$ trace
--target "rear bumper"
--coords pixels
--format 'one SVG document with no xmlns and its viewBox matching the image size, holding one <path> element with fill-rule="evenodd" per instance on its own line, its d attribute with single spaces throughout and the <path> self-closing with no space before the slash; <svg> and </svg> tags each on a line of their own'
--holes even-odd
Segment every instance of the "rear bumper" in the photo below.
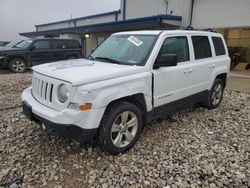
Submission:
<svg viewBox="0 0 250 188">
<path fill-rule="evenodd" d="M 95 135 L 97 130 L 98 129 L 84 129 L 75 125 L 71 124 L 67 125 L 63 124 L 58 124 L 47 120 L 37 115 L 32 112 L 32 107 L 25 101 L 24 100 L 22 104 L 23 108 L 23 111 L 25 115 L 30 121 L 34 121 L 41 125 L 43 125 L 43 127 L 49 134 L 62 137 L 69 138 L 81 143 L 85 143 L 91 141 Z"/>
</svg>

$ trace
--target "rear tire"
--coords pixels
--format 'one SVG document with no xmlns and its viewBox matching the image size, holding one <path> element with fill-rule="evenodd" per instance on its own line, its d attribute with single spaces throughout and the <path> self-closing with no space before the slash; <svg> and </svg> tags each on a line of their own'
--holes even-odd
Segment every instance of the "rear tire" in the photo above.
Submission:
<svg viewBox="0 0 250 188">
<path fill-rule="evenodd" d="M 113 155 L 118 155 L 116 154 L 122 153 L 126 151 L 134 145 L 137 141 L 141 132 L 142 128 L 142 122 L 143 124 L 141 112 L 136 105 L 130 103 L 125 101 L 120 101 L 110 105 L 105 113 L 100 125 L 100 130 L 99 141 L 102 148 L 109 153 Z"/>
<path fill-rule="evenodd" d="M 217 108 L 220 104 L 223 98 L 223 95 L 225 87 L 224 83 L 222 79 L 216 78 L 212 87 L 210 91 L 209 92 L 208 96 L 207 101 L 204 102 L 204 106 L 205 106 L 209 109 L 213 109 Z"/>
<path fill-rule="evenodd" d="M 23 59 L 19 58 L 13 58 L 9 63 L 9 68 L 10 72 L 18 73 L 22 73 L 26 71 L 27 65 L 26 67 L 26 63 Z"/>
</svg>

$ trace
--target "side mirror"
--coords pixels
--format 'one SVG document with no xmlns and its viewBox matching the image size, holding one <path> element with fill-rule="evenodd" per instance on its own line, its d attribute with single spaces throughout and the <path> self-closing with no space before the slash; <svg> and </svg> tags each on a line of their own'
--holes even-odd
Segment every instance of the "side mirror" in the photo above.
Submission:
<svg viewBox="0 0 250 188">
<path fill-rule="evenodd" d="M 176 66 L 177 66 L 177 60 L 178 62 L 177 58 L 178 59 L 176 54 L 162 54 L 158 56 L 154 65 L 154 69 L 157 69 L 161 67 Z"/>
<path fill-rule="evenodd" d="M 30 51 L 32 51 L 36 49 L 36 46 L 32 45 L 30 48 Z"/>
</svg>

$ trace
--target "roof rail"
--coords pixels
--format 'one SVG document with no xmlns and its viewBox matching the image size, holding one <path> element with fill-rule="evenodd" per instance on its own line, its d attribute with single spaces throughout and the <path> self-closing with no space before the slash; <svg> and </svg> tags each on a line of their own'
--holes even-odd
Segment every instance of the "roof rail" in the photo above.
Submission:
<svg viewBox="0 0 250 188">
<path fill-rule="evenodd" d="M 193 27 L 189 26 L 188 27 L 180 28 L 183 30 L 187 30 L 200 31 L 204 31 L 213 32 L 217 32 L 212 29 L 213 28 L 199 29 L 194 29 Z"/>
<path fill-rule="evenodd" d="M 183 30 L 194 30 L 194 28 L 190 26 L 183 28 Z"/>
</svg>

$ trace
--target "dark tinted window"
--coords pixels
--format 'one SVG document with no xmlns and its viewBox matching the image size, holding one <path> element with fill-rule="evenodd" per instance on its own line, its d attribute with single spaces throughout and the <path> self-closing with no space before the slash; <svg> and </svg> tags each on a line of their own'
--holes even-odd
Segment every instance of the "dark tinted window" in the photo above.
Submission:
<svg viewBox="0 0 250 188">
<path fill-rule="evenodd" d="M 77 40 L 68 40 L 64 42 L 68 43 L 67 44 L 67 48 L 72 49 L 78 48 L 79 43 L 78 42 Z"/>
<path fill-rule="evenodd" d="M 215 49 L 216 56 L 223 55 L 225 55 L 226 54 L 224 45 L 222 39 L 219 37 L 212 37 L 213 42 Z"/>
<path fill-rule="evenodd" d="M 55 49 L 65 49 L 66 47 L 66 42 L 62 40 L 55 40 L 54 42 L 53 40 L 53 45 Z"/>
<path fill-rule="evenodd" d="M 190 61 L 189 60 L 189 53 L 188 42 L 186 37 L 170 37 L 172 38 L 167 38 L 164 42 L 162 47 L 160 51 L 160 54 L 176 54 L 178 58 L 178 62 Z"/>
<path fill-rule="evenodd" d="M 38 41 L 34 43 L 35 49 L 49 49 L 50 48 L 49 45 L 49 41 L 43 40 L 39 41 Z"/>
<path fill-rule="evenodd" d="M 192 36 L 193 48 L 194 46 L 195 59 L 200 59 L 212 57 L 211 50 L 208 37 L 204 36 Z"/>
</svg>

